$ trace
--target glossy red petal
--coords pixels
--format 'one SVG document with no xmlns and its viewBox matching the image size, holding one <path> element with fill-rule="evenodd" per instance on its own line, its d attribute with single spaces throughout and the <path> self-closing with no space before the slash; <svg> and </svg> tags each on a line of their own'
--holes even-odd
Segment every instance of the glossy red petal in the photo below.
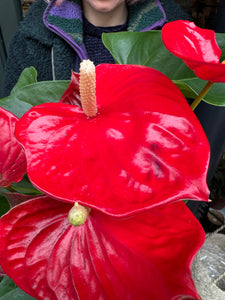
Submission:
<svg viewBox="0 0 225 300">
<path fill-rule="evenodd" d="M 190 62 L 186 61 L 186 62 L 192 70 L 193 69 L 197 77 L 198 77 L 201 79 L 213 82 L 220 82 L 225 83 L 225 64 L 219 63 L 216 64 L 210 63 L 199 64 L 194 62 Z"/>
<path fill-rule="evenodd" d="M 162 31 L 162 39 L 164 44 L 166 48 L 176 56 L 182 59 L 187 65 L 191 69 L 195 72 L 196 76 L 204 80 L 208 80 L 214 82 L 225 82 L 225 65 L 220 63 L 221 51 L 216 41 L 215 34 L 214 30 L 203 29 L 195 25 L 193 22 L 179 20 L 177 21 L 170 22 L 163 26 Z"/>
<path fill-rule="evenodd" d="M 60 100 L 61 103 L 63 103 L 80 106 L 81 107 L 80 93 L 79 90 L 79 74 L 72 71 L 71 74 L 71 80 L 69 85 L 65 92 L 63 94 Z"/>
<path fill-rule="evenodd" d="M 17 206 L 0 219 L 0 262 L 4 271 L 13 279 L 20 288 L 37 299 L 92 300 L 106 299 L 111 300 L 137 299 L 148 300 L 166 300 L 192 298 L 199 299 L 191 276 L 190 267 L 194 256 L 201 246 L 204 240 L 204 232 L 200 225 L 188 208 L 181 202 L 173 203 L 162 207 L 158 207 L 133 217 L 120 220 L 107 216 L 96 210 L 92 210 L 86 223 L 80 227 L 74 227 L 68 223 L 67 214 L 72 205 L 44 197 L 40 197 Z"/>
<path fill-rule="evenodd" d="M 208 200 L 208 189 L 206 183 L 206 178 L 209 156 L 209 148 L 207 139 L 200 124 L 181 93 L 178 89 L 167 77 L 155 70 L 145 67 L 135 66 L 101 65 L 96 68 L 97 74 L 97 94 L 98 115 L 94 118 L 87 118 L 79 107 L 58 103 L 47 103 L 33 108 L 21 118 L 16 130 L 16 135 L 25 148 L 28 164 L 28 175 L 35 186 L 46 193 L 65 201 L 73 202 L 78 200 L 82 204 L 95 208 L 112 215 L 129 215 L 160 204 L 186 198 Z"/>
<path fill-rule="evenodd" d="M 183 59 L 189 59 L 195 61 L 213 63 L 218 63 L 221 55 L 221 51 L 217 44 L 215 37 L 215 33 L 213 30 L 203 29 L 197 26 L 193 22 L 187 21 L 179 20 L 177 21 L 169 22 L 163 26 L 162 33 L 162 38 L 165 45 L 170 51 L 179 57 Z"/>
<path fill-rule="evenodd" d="M 15 126 L 18 120 L 18 118 L 11 113 L 4 109 L 0 107 L 0 126 L 1 130 L 0 139 L 0 187 L 5 187 L 9 186 L 13 182 L 17 182 L 21 180 L 26 172 L 26 161 L 25 154 L 21 146 L 18 142 L 14 135 Z"/>
</svg>

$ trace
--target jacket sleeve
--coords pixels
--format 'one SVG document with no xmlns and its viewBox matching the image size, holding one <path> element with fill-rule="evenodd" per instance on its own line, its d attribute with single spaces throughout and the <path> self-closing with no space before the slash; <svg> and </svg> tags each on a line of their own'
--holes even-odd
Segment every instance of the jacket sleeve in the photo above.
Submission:
<svg viewBox="0 0 225 300">
<path fill-rule="evenodd" d="M 38 77 L 42 80 L 52 80 L 51 59 L 51 53 L 52 41 L 54 37 L 53 33 L 46 29 L 42 21 L 42 17 L 47 4 L 42 0 L 36 0 L 31 6 L 23 21 L 20 24 L 10 43 L 7 53 L 7 59 L 5 67 L 3 89 L 3 95 L 8 96 L 16 83 L 22 71 L 27 67 L 34 66 L 38 72 Z"/>
<path fill-rule="evenodd" d="M 33 66 L 37 71 L 39 77 L 43 80 L 52 80 L 51 59 L 51 50 L 50 48 L 40 44 L 37 40 L 30 38 L 25 37 L 22 32 L 18 31 L 11 40 L 8 52 L 8 55 L 5 67 L 4 75 L 3 96 L 8 96 L 16 83 L 22 71 L 27 67 Z"/>
</svg>

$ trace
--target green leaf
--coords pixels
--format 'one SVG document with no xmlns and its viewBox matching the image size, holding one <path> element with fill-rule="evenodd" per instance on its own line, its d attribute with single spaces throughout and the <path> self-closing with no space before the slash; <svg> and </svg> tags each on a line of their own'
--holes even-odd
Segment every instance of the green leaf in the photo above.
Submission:
<svg viewBox="0 0 225 300">
<path fill-rule="evenodd" d="M 194 79 L 189 79 L 185 80 L 175 81 L 174 82 L 182 92 L 183 93 L 185 97 L 195 99 L 197 96 L 201 91 L 203 89 L 207 82 L 196 78 Z M 206 95 L 203 99 L 203 100 L 209 104 L 217 106 L 225 106 L 225 83 L 214 83 L 213 85 Z"/>
<path fill-rule="evenodd" d="M 48 102 L 58 102 L 69 84 L 69 81 L 64 80 L 66 81 L 44 81 L 29 85 L 26 86 L 21 89 L 17 92 L 17 99 L 21 101 L 26 102 L 31 105 L 33 106 Z"/>
<path fill-rule="evenodd" d="M 33 106 L 48 102 L 58 102 L 69 84 L 69 80 L 61 81 L 47 81 L 37 82 L 36 77 L 37 79 L 37 74 L 36 70 L 32 67 L 25 69 L 22 73 L 17 83 L 9 96 L 4 98 L 0 99 L 0 106 L 7 110 L 11 112 L 19 118 L 27 111 Z"/>
<path fill-rule="evenodd" d="M 0 216 L 4 215 L 10 208 L 9 204 L 7 200 L 2 194 L 1 189 L 0 190 Z"/>
<path fill-rule="evenodd" d="M 10 187 L 14 192 L 17 192 L 23 194 L 33 195 L 37 195 L 42 194 L 41 192 L 34 187 L 27 176 L 26 174 L 23 179 L 20 182 L 16 183 L 12 183 Z"/>
<path fill-rule="evenodd" d="M 206 95 L 203 100 L 209 104 L 217 106 L 225 106 L 225 84 L 223 83 L 214 83 L 213 85 Z M 206 83 L 206 82 L 198 80 L 199 81 L 195 80 L 197 81 L 192 81 L 188 82 L 189 86 L 199 94 L 201 90 L 202 90 Z"/>
<path fill-rule="evenodd" d="M 12 94 L 16 93 L 19 90 L 23 87 L 30 84 L 38 82 L 37 81 L 37 72 L 35 68 L 33 67 L 29 67 L 31 68 L 25 68 L 22 72 L 16 84 L 12 90 L 11 93 Z"/>
<path fill-rule="evenodd" d="M 186 98 L 195 99 L 197 96 L 198 95 L 196 91 L 192 89 L 193 88 L 186 83 L 181 80 L 175 80 L 173 81 L 176 85 L 181 91 Z"/>
<path fill-rule="evenodd" d="M 193 71 L 192 71 L 184 64 L 182 60 L 176 57 L 168 51 L 163 44 L 161 38 L 161 31 L 150 31 L 146 32 L 129 32 L 111 33 L 103 34 L 103 42 L 113 56 L 116 62 L 120 64 L 133 64 L 142 65 L 154 68 L 168 76 L 178 87 L 181 90 L 185 97 L 195 99 L 206 84 L 206 82 L 196 77 Z M 207 94 L 203 100 L 210 104 L 218 106 L 225 106 L 225 83 L 215 83 Z M 222 51 L 221 59 L 225 60 L 225 34 L 216 33 L 216 38 L 219 46 Z"/>
<path fill-rule="evenodd" d="M 3 278 L 0 283 L 0 300 L 32 300 L 36 299 L 32 297 L 27 294 L 17 287 L 15 283 L 8 277 L 7 276 Z"/>
<path fill-rule="evenodd" d="M 6 276 L 6 277 L 3 278 L 0 283 L 0 300 L 1 298 L 1 297 L 5 295 L 13 289 L 17 288 L 16 287 L 16 285 L 10 278 Z"/>
<path fill-rule="evenodd" d="M 42 193 L 34 187 L 28 178 L 26 174 L 23 179 L 20 182 L 16 183 L 12 183 L 10 187 L 2 187 L 0 190 L 0 216 L 4 215 L 10 208 L 10 206 L 8 200 L 5 198 L 4 193 L 5 192 L 10 192 L 17 193 L 34 196 L 41 195 Z"/>
<path fill-rule="evenodd" d="M 225 34 L 223 33 L 216 33 L 216 40 L 218 44 L 218 45 L 222 52 L 221 57 L 221 61 L 225 60 Z"/>
<path fill-rule="evenodd" d="M 33 106 L 25 102 L 19 100 L 15 97 L 11 96 L 8 96 L 8 97 L 0 99 L 0 106 L 5 109 L 11 112 L 19 118 L 27 111 Z"/>
<path fill-rule="evenodd" d="M 108 33 L 103 33 L 102 39 L 104 44 L 108 49 L 111 53 L 117 63 L 122 64 L 133 64 L 146 66 L 151 67 L 160 71 L 173 80 L 179 79 L 194 78 L 195 74 L 178 58 L 171 54 L 165 47 L 162 42 L 161 37 L 161 31 L 149 31 L 145 32 L 130 32 Z"/>
</svg>

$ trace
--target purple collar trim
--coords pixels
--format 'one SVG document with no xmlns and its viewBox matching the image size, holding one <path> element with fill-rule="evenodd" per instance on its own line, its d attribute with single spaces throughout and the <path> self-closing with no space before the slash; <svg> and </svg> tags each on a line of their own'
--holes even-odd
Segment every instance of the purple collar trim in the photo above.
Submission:
<svg viewBox="0 0 225 300">
<path fill-rule="evenodd" d="M 147 31 L 156 29 L 163 26 L 165 24 L 167 16 L 166 18 L 166 15 L 165 10 L 163 8 L 159 0 L 155 0 L 155 1 L 157 5 L 161 11 L 163 15 L 163 18 L 160 20 L 159 20 L 150 26 L 146 28 L 143 30 L 141 31 Z"/>
<path fill-rule="evenodd" d="M 47 28 L 61 37 L 75 50 L 81 61 L 88 58 L 85 48 L 76 44 L 72 38 L 72 37 L 67 34 L 62 30 L 54 25 L 49 23 L 48 20 L 48 15 L 51 14 L 57 15 L 61 14 L 63 10 L 60 10 L 60 8 L 56 8 L 55 5 L 56 0 L 52 0 L 48 5 L 44 13 L 43 17 L 43 21 L 45 25 Z M 150 26 L 142 30 L 143 31 L 147 31 L 156 29 L 163 26 L 165 24 L 166 20 L 166 14 L 159 0 L 155 0 L 156 3 L 163 15 L 163 19 L 159 20 Z"/>
<path fill-rule="evenodd" d="M 55 33 L 59 36 L 61 37 L 75 50 L 79 57 L 81 61 L 88 58 L 85 49 L 81 48 L 78 44 L 76 44 L 72 38 L 72 37 L 67 34 L 62 30 L 54 25 L 50 24 L 48 21 L 48 15 L 51 14 L 52 9 L 54 13 L 55 7 L 54 9 L 56 0 L 52 0 L 48 5 L 43 15 L 43 21 L 46 27 L 50 30 Z"/>
</svg>

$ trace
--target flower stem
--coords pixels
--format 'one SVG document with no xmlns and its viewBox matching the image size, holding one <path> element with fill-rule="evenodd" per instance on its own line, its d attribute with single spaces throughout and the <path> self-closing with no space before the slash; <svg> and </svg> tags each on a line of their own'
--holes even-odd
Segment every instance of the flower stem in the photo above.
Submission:
<svg viewBox="0 0 225 300">
<path fill-rule="evenodd" d="M 88 117 L 92 117 L 96 116 L 97 112 L 96 95 L 96 80 L 95 67 L 93 63 L 89 60 L 83 60 L 80 65 L 80 77 L 79 84 L 81 100 L 81 104 L 84 112 Z"/>
<path fill-rule="evenodd" d="M 207 83 L 200 93 L 197 97 L 193 102 L 191 105 L 192 110 L 194 111 L 194 110 L 199 104 L 203 98 L 207 93 L 212 86 L 213 84 L 213 82 L 209 81 Z"/>
</svg>

